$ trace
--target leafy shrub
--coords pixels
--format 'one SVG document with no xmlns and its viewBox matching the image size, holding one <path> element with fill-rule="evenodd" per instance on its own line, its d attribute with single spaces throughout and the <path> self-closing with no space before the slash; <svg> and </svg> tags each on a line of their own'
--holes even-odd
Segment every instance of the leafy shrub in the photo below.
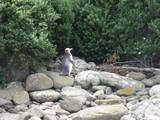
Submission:
<svg viewBox="0 0 160 120">
<path fill-rule="evenodd" d="M 55 25 L 49 23 L 56 21 L 59 17 L 59 16 L 54 10 L 50 4 L 51 0 L 44 0 L 46 1 L 40 0 L 4 0 L 0 2 L 0 19 L 1 17 L 0 24 L 0 50 L 2 51 L 0 54 L 0 59 L 6 68 L 6 66 L 12 67 L 11 66 L 18 60 L 20 64 L 20 66 L 29 66 L 33 67 L 41 65 L 47 62 L 48 60 L 53 58 L 56 54 L 56 46 L 50 43 L 49 41 L 49 37 L 51 33 L 49 29 L 49 27 Z"/>
</svg>

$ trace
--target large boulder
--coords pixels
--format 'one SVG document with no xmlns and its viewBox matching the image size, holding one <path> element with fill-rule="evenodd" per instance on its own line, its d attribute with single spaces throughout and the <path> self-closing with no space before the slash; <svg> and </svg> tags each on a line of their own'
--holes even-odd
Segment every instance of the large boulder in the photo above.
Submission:
<svg viewBox="0 0 160 120">
<path fill-rule="evenodd" d="M 61 108 L 63 108 L 63 109 L 68 111 L 71 112 L 77 112 L 82 109 L 83 105 L 81 101 L 78 100 L 73 98 L 74 97 L 65 97 L 64 100 L 63 99 L 60 103 Z"/>
<path fill-rule="evenodd" d="M 118 104 L 116 105 L 105 105 L 99 106 L 88 108 L 87 108 L 76 113 L 70 115 L 69 117 L 73 119 L 71 120 L 120 120 L 121 116 L 122 117 L 125 113 L 126 115 L 127 109 L 123 104 Z"/>
<path fill-rule="evenodd" d="M 74 78 L 66 76 L 60 76 L 60 74 L 55 72 L 51 72 L 47 71 L 46 74 L 46 75 L 52 79 L 53 80 L 53 84 L 54 88 L 59 89 L 60 89 L 67 86 L 72 86 L 74 82 Z"/>
<path fill-rule="evenodd" d="M 159 110 L 160 106 L 160 99 L 152 99 L 150 100 L 146 100 L 136 104 L 130 108 L 129 113 L 131 116 L 132 117 L 136 119 L 137 120 L 159 120 L 160 118 L 160 108 Z"/>
<path fill-rule="evenodd" d="M 83 89 L 74 87 L 64 87 L 62 90 L 61 95 L 65 96 L 66 97 L 74 97 L 83 96 L 88 99 L 95 99 L 95 97 L 87 91 Z"/>
<path fill-rule="evenodd" d="M 49 77 L 42 73 L 35 73 L 37 74 L 33 74 L 27 77 L 26 84 L 26 90 L 28 91 L 32 91 L 43 90 L 48 89 L 53 87 L 53 82 Z"/>
<path fill-rule="evenodd" d="M 75 77 L 75 82 L 76 80 L 77 84 L 81 85 L 83 88 L 87 89 L 91 86 L 95 86 L 100 84 L 101 79 L 101 75 L 100 72 L 92 71 L 85 71 L 78 73 Z"/>
<path fill-rule="evenodd" d="M 23 91 L 24 91 L 24 89 L 21 82 L 12 82 L 6 87 L 8 88 L 0 89 L 0 97 L 4 99 L 11 100 L 13 100 L 13 96 L 17 95 L 14 93 L 17 93 Z"/>
<path fill-rule="evenodd" d="M 88 70 L 90 71 L 84 71 L 77 74 L 75 78 L 75 81 L 84 88 L 86 89 L 90 87 L 92 85 L 96 85 L 103 84 L 107 85 L 112 86 L 118 89 L 123 88 L 130 87 L 134 87 L 136 89 L 140 89 L 145 87 L 145 86 L 142 82 L 135 80 L 131 78 L 126 77 L 113 73 L 106 72 L 94 71 Z"/>
<path fill-rule="evenodd" d="M 142 81 L 145 85 L 150 87 L 157 84 L 160 84 L 160 75 L 156 75 L 152 77 L 151 78 L 142 80 Z"/>
<path fill-rule="evenodd" d="M 127 74 L 126 77 L 132 78 L 136 80 L 142 80 L 146 78 L 146 75 L 140 72 L 131 72 Z"/>
<path fill-rule="evenodd" d="M 105 72 L 101 72 L 102 78 L 101 82 L 103 83 L 101 84 L 104 84 L 112 86 L 119 89 L 122 88 L 132 87 L 136 89 L 140 89 L 145 88 L 145 86 L 142 82 L 135 80 L 134 79 L 125 77 L 114 73 Z"/>
<path fill-rule="evenodd" d="M 13 97 L 13 102 L 16 104 L 22 104 L 29 103 L 29 101 L 30 101 L 28 92 L 24 91 L 18 91 L 18 93 L 17 91 Z"/>
<path fill-rule="evenodd" d="M 44 90 L 42 91 L 35 91 L 30 93 L 31 98 L 36 101 L 41 103 L 44 102 L 53 101 L 57 101 L 60 97 L 60 93 L 57 92 L 53 90 Z"/>
<path fill-rule="evenodd" d="M 160 94 L 160 84 L 158 85 L 156 85 L 150 88 L 149 93 L 150 96 L 153 96 L 157 94 Z"/>
</svg>

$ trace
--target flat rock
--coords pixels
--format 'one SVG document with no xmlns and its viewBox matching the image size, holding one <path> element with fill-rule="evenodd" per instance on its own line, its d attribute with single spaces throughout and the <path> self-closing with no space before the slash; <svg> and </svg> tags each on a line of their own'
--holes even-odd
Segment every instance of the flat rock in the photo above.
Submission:
<svg viewBox="0 0 160 120">
<path fill-rule="evenodd" d="M 61 97 L 60 93 L 59 93 L 55 91 L 50 89 L 50 90 L 36 91 L 30 93 L 31 98 L 36 101 L 41 103 L 46 102 L 48 102 L 51 101 L 49 102 L 56 101 L 60 98 L 60 95 Z"/>
<path fill-rule="evenodd" d="M 124 88 L 119 90 L 115 93 L 117 93 L 117 95 L 122 96 L 130 96 L 135 94 L 136 92 L 135 88 L 131 87 L 127 87 L 129 88 Z"/>
<path fill-rule="evenodd" d="M 84 109 L 76 113 L 70 115 L 69 117 L 73 119 L 71 120 L 120 120 L 120 119 L 123 115 L 127 113 L 127 108 L 122 104 L 118 104 L 116 105 L 105 105 L 93 107 Z"/>
<path fill-rule="evenodd" d="M 74 97 L 83 96 L 87 98 L 88 99 L 95 99 L 95 97 L 87 91 L 83 89 L 74 87 L 64 87 L 62 90 L 61 95 L 68 97 Z"/>
<path fill-rule="evenodd" d="M 53 87 L 53 82 L 49 77 L 42 73 L 36 73 L 34 74 L 33 74 L 27 77 L 26 84 L 26 90 L 28 91 L 32 91 L 43 90 L 48 89 Z"/>
<path fill-rule="evenodd" d="M 67 86 L 72 86 L 74 83 L 74 78 L 72 77 L 64 76 L 60 76 L 60 74 L 55 72 L 51 72 L 47 71 L 46 74 L 48 76 L 53 80 L 53 84 L 54 88 L 59 89 L 60 89 Z"/>
</svg>

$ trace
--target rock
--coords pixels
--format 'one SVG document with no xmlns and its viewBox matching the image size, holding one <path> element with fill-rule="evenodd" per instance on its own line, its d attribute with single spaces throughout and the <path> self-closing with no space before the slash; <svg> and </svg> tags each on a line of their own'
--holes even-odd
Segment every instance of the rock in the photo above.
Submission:
<svg viewBox="0 0 160 120">
<path fill-rule="evenodd" d="M 145 79 L 142 81 L 145 85 L 150 87 L 157 84 L 160 84 L 160 75 L 156 75 L 148 79 Z"/>
<path fill-rule="evenodd" d="M 44 115 L 43 120 L 58 120 L 56 116 L 48 115 Z"/>
<path fill-rule="evenodd" d="M 84 71 L 77 74 L 75 78 L 76 83 L 82 86 L 82 88 L 88 89 L 91 86 L 95 86 L 101 84 L 99 83 L 106 85 L 112 86 L 118 89 L 129 87 L 134 87 L 136 89 L 140 89 L 145 88 L 145 86 L 142 82 L 135 80 L 131 78 L 129 78 L 122 76 L 119 75 L 114 73 L 104 72 L 93 71 L 87 70 L 89 71 Z"/>
<path fill-rule="evenodd" d="M 76 112 L 82 109 L 83 104 L 78 100 L 76 99 L 71 98 L 73 97 L 65 97 L 67 98 L 63 98 L 65 99 L 61 101 L 60 104 L 61 108 L 63 108 L 63 109 L 68 111 L 72 113 L 72 112 Z"/>
<path fill-rule="evenodd" d="M 118 74 L 106 72 L 101 72 L 102 78 L 101 83 L 104 84 L 112 86 L 118 89 L 130 87 L 134 87 L 136 89 L 140 89 L 145 88 L 145 86 L 142 82 L 134 80 L 135 79 L 125 77 L 123 76 L 118 75 Z"/>
<path fill-rule="evenodd" d="M 53 82 L 49 77 L 42 73 L 35 73 L 37 74 L 33 74 L 27 77 L 26 84 L 26 90 L 28 91 L 32 91 L 43 90 L 48 89 L 53 87 Z"/>
<path fill-rule="evenodd" d="M 38 107 L 34 107 L 29 109 L 25 112 L 27 112 L 31 115 L 29 116 L 36 116 L 40 118 L 43 116 L 43 111 Z"/>
<path fill-rule="evenodd" d="M 105 94 L 108 95 L 112 94 L 113 92 L 111 88 L 112 87 L 107 87 L 105 91 Z"/>
<path fill-rule="evenodd" d="M 73 57 L 74 61 L 74 62 L 76 66 L 73 70 L 72 73 L 76 74 L 76 73 L 86 70 L 90 69 L 91 70 L 95 70 L 96 66 L 97 65 L 93 62 L 90 62 L 88 63 L 85 61 L 77 57 Z M 61 72 L 62 68 L 61 62 L 62 56 L 58 57 L 59 58 L 55 61 L 56 62 L 52 61 L 49 63 L 48 68 L 50 71 L 57 72 Z"/>
<path fill-rule="evenodd" d="M 135 100 L 128 102 L 126 106 L 127 106 L 128 109 L 131 109 L 135 104 L 139 103 L 139 102 L 138 98 L 137 100 Z"/>
<path fill-rule="evenodd" d="M 19 120 L 19 115 L 18 114 L 8 113 L 1 113 L 0 116 L 0 120 Z"/>
<path fill-rule="evenodd" d="M 101 90 L 105 91 L 107 87 L 106 86 L 102 86 L 101 85 L 97 86 L 93 86 L 92 89 L 93 92 L 100 90 Z"/>
<path fill-rule="evenodd" d="M 151 79 L 143 79 L 142 81 L 146 86 L 150 87 L 155 85 L 157 83 Z"/>
<path fill-rule="evenodd" d="M 46 75 L 50 77 L 53 81 L 53 84 L 54 88 L 59 89 L 60 89 L 67 86 L 72 86 L 74 83 L 74 78 L 66 76 L 60 76 L 59 73 L 53 72 L 48 72 L 50 71 L 46 72 Z"/>
<path fill-rule="evenodd" d="M 38 117 L 34 116 L 35 117 L 31 117 L 29 120 L 42 120 Z"/>
<path fill-rule="evenodd" d="M 51 108 L 57 113 L 55 114 L 59 116 L 62 115 L 67 115 L 71 114 L 67 111 L 61 108 L 60 105 L 56 105 Z"/>
<path fill-rule="evenodd" d="M 129 115 L 125 115 L 119 120 L 137 120 L 135 119 Z"/>
<path fill-rule="evenodd" d="M 96 91 L 93 95 L 96 97 L 99 97 L 104 96 L 104 90 L 100 90 Z"/>
<path fill-rule="evenodd" d="M 70 97 L 79 101 L 83 104 L 85 104 L 87 100 L 88 99 L 84 96 L 78 96 L 74 97 Z"/>
<path fill-rule="evenodd" d="M 16 104 L 22 104 L 29 103 L 29 101 L 30 101 L 28 92 L 24 91 L 18 91 L 18 93 L 17 91 L 13 97 L 13 102 Z"/>
<path fill-rule="evenodd" d="M 52 102 L 44 102 L 43 105 L 45 105 L 49 107 L 53 106 L 55 104 Z"/>
<path fill-rule="evenodd" d="M 56 115 L 56 112 L 54 110 L 50 109 L 45 109 L 47 110 L 43 110 L 43 114 L 45 115 L 54 116 Z"/>
<path fill-rule="evenodd" d="M 127 108 L 123 105 L 121 104 L 117 104 L 119 105 L 105 105 L 93 107 L 84 109 L 76 113 L 70 115 L 69 118 L 72 118 L 72 120 L 120 120 L 121 117 L 127 112 Z"/>
<path fill-rule="evenodd" d="M 30 93 L 31 98 L 36 101 L 41 103 L 46 102 L 53 101 L 57 101 L 60 97 L 60 93 L 57 92 L 53 90 L 45 90 L 43 91 L 35 91 Z"/>
<path fill-rule="evenodd" d="M 68 97 L 74 97 L 83 96 L 88 99 L 94 99 L 96 98 L 87 91 L 83 89 L 72 87 L 64 87 L 62 90 L 61 95 Z"/>
<path fill-rule="evenodd" d="M 79 73 L 75 76 L 75 80 L 80 86 L 81 84 L 82 88 L 88 89 L 90 86 L 95 86 L 100 84 L 100 82 L 101 78 L 99 77 L 101 77 L 99 73 L 94 71 L 84 71 Z"/>
<path fill-rule="evenodd" d="M 27 120 L 31 118 L 31 115 L 27 112 L 21 112 L 23 113 L 19 113 L 19 119 L 17 120 Z"/>
<path fill-rule="evenodd" d="M 95 70 L 96 66 L 96 65 L 94 62 L 90 62 L 88 63 L 85 61 L 77 57 L 73 57 L 76 67 L 75 68 L 73 71 L 73 73 L 76 73 L 81 72 L 85 70 Z"/>
<path fill-rule="evenodd" d="M 132 78 L 136 80 L 142 80 L 146 78 L 146 75 L 140 72 L 131 72 L 127 74 L 126 77 Z"/>
<path fill-rule="evenodd" d="M 131 87 L 129 87 L 127 88 L 121 89 L 116 92 L 118 94 L 116 95 L 123 96 L 130 96 L 135 94 L 136 92 L 135 88 Z"/>
<path fill-rule="evenodd" d="M 131 116 L 132 117 L 136 119 L 137 120 L 159 120 L 160 116 L 160 108 L 159 110 L 160 106 L 160 99 L 153 99 L 151 100 L 146 100 L 139 103 L 138 103 L 132 107 L 130 108 L 129 113 Z"/>
<path fill-rule="evenodd" d="M 0 97 L 4 99 L 11 100 L 12 100 L 14 95 L 15 95 L 15 93 L 20 91 L 24 91 L 24 89 L 21 82 L 12 82 L 6 87 L 8 88 L 0 89 Z"/>
<path fill-rule="evenodd" d="M 0 107 L 0 114 L 3 113 L 7 112 L 4 110 L 6 109 L 4 109 Z"/>
<path fill-rule="evenodd" d="M 15 108 L 14 108 L 17 113 L 20 112 L 26 112 L 24 111 L 28 110 L 28 108 L 26 104 L 23 104 L 15 106 Z"/>
<path fill-rule="evenodd" d="M 7 99 L 0 98 L 0 107 L 4 107 L 3 106 L 12 104 L 13 103 L 9 100 L 5 100 Z"/>
<path fill-rule="evenodd" d="M 149 95 L 152 96 L 153 96 L 160 93 L 160 85 L 156 85 L 152 87 L 151 87 L 149 91 Z"/>
<path fill-rule="evenodd" d="M 95 100 L 95 103 L 98 105 L 107 105 L 120 104 L 125 102 L 121 99 L 104 99 L 102 100 Z"/>
</svg>

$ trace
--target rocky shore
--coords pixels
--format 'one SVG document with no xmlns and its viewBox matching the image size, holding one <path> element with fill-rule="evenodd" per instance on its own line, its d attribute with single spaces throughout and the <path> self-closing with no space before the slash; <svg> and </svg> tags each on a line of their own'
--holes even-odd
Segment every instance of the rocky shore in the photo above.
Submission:
<svg viewBox="0 0 160 120">
<path fill-rule="evenodd" d="M 137 72 L 131 72 L 124 76 L 113 73 L 102 71 L 96 71 L 95 68 L 96 66 L 92 63 L 87 63 L 84 61 L 77 59 L 77 63 L 78 67 L 75 73 L 76 73 L 74 77 L 60 76 L 59 73 L 54 71 L 51 68 L 50 71 L 42 70 L 34 74 L 28 76 L 25 82 L 18 82 L 18 81 L 9 83 L 7 87 L 3 89 L 0 89 L 0 120 L 160 120 L 160 73 L 158 73 L 153 76 L 149 78 L 143 73 Z M 51 65 L 49 66 L 57 70 L 57 64 Z"/>
</svg>

